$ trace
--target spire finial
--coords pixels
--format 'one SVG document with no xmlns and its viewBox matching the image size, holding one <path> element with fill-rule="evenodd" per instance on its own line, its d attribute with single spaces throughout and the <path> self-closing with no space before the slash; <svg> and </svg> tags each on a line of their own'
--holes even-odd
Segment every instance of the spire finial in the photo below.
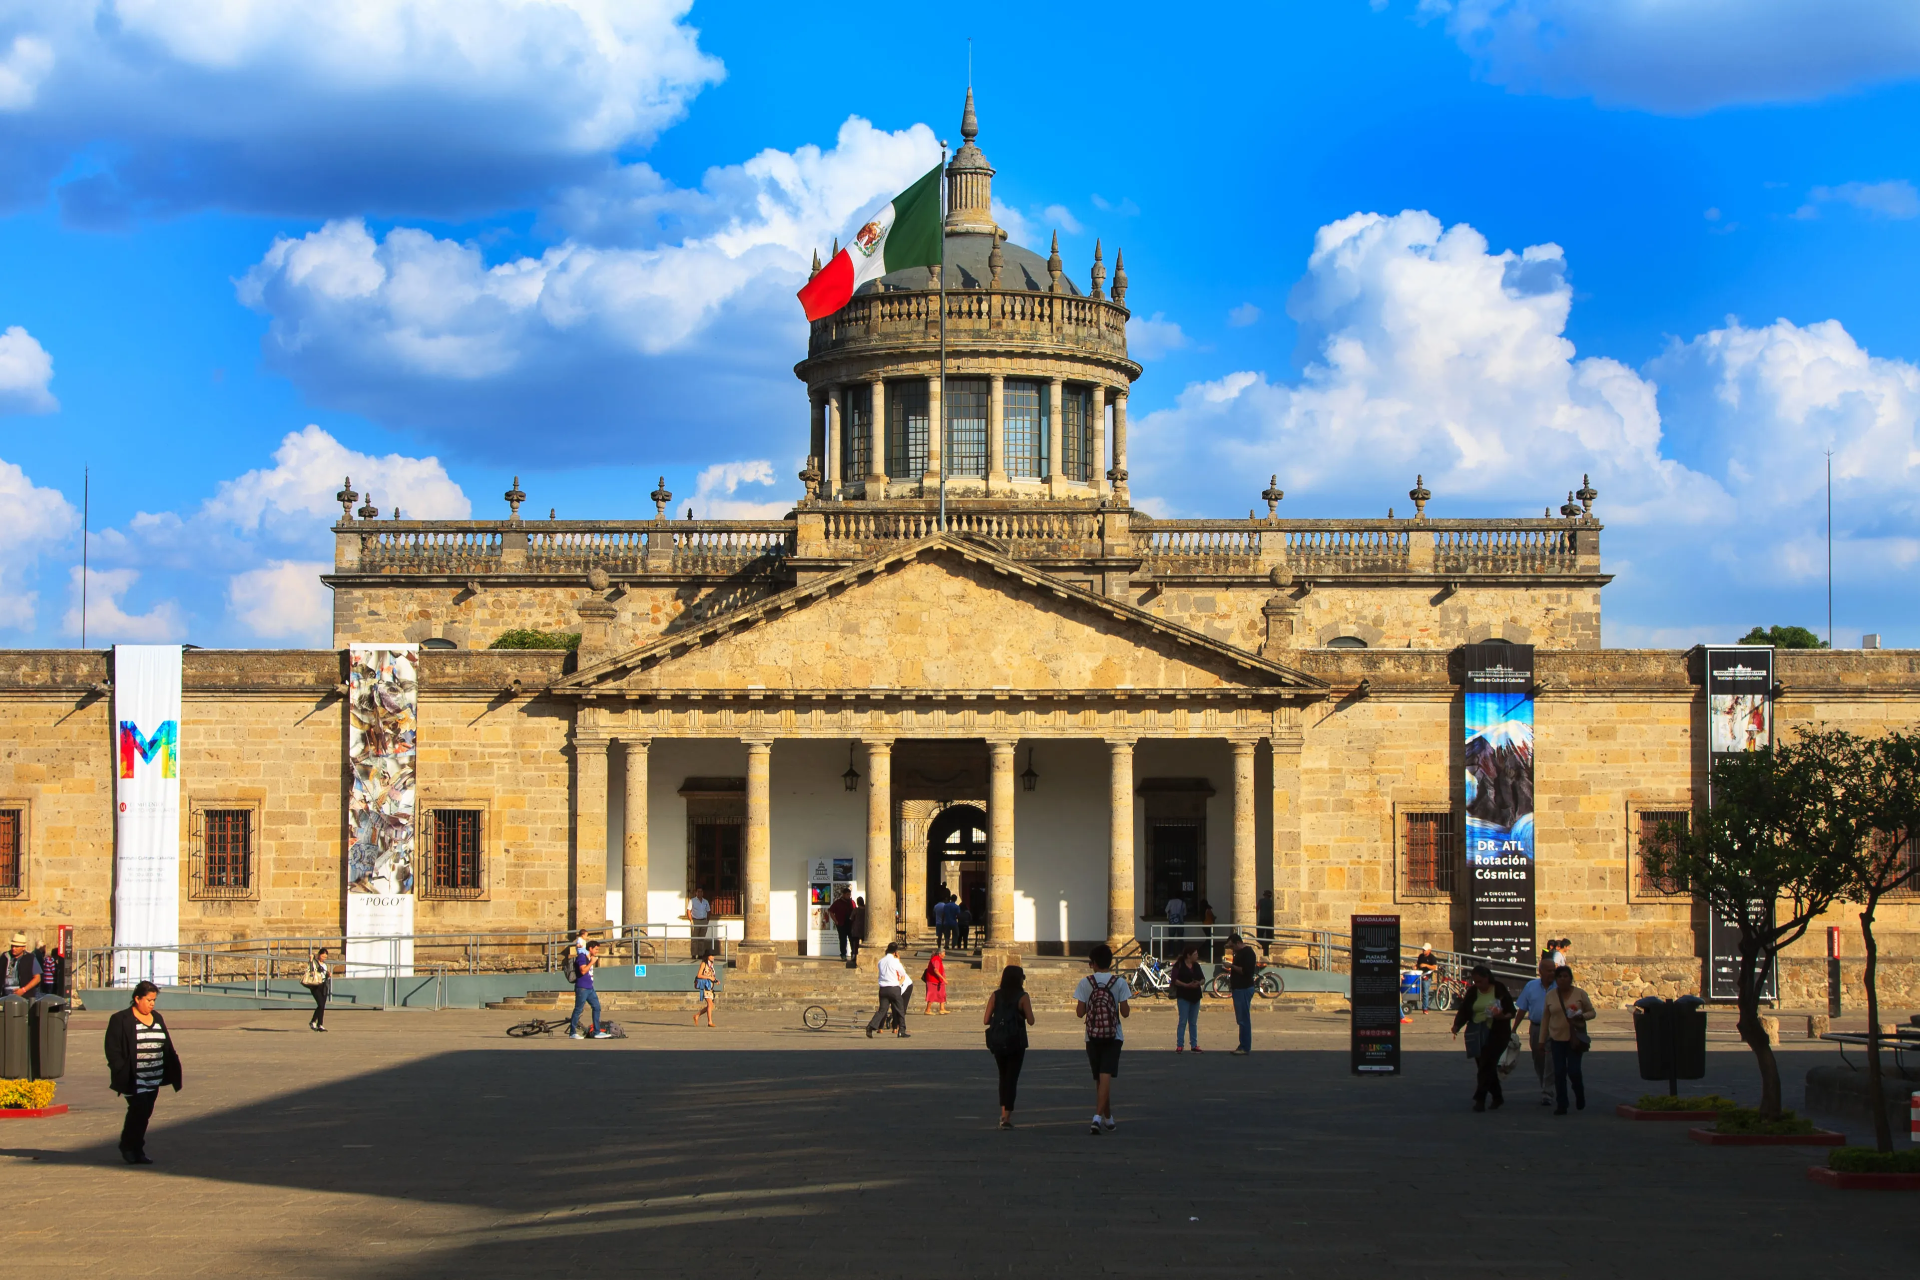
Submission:
<svg viewBox="0 0 1920 1280">
<path fill-rule="evenodd" d="M 1277 474 L 1272 474 L 1269 486 L 1261 495 L 1269 507 L 1269 520 L 1277 518 L 1277 504 L 1284 499 L 1285 494 L 1277 485 Z"/>
<path fill-rule="evenodd" d="M 356 513 L 362 520 L 374 520 L 379 514 L 379 509 L 372 504 L 372 496 L 370 490 L 365 496 L 365 501 Z"/>
<path fill-rule="evenodd" d="M 659 478 L 657 486 L 650 496 L 656 506 L 656 519 L 665 519 L 665 509 L 673 501 L 673 494 L 666 488 L 663 476 Z"/>
<path fill-rule="evenodd" d="M 1424 485 L 1423 475 L 1416 475 L 1416 487 L 1409 491 L 1409 497 L 1414 501 L 1416 509 L 1415 520 L 1421 520 L 1425 519 L 1425 508 L 1432 495 Z"/>
<path fill-rule="evenodd" d="M 963 145 L 972 143 L 979 132 L 972 90 L 970 84 L 966 93 L 960 132 L 963 138 Z"/>
<path fill-rule="evenodd" d="M 517 521 L 519 508 L 526 498 L 526 494 L 521 490 L 517 474 L 513 479 L 512 487 L 502 495 L 510 508 L 510 519 Z"/>
<path fill-rule="evenodd" d="M 1128 288 L 1128 279 L 1124 264 L 1124 255 L 1123 250 L 1116 249 L 1116 262 L 1112 293 L 1113 300 L 1117 303 L 1124 304 L 1125 299 Z"/>
<path fill-rule="evenodd" d="M 1105 298 L 1104 286 L 1106 275 L 1101 242 L 1097 237 L 1091 276 L 1091 286 L 1090 297 L 1097 299 Z"/>
<path fill-rule="evenodd" d="M 343 522 L 351 520 L 353 515 L 352 505 L 361 496 L 352 489 L 350 475 L 343 480 L 343 489 L 336 494 L 336 501 L 340 502 L 343 508 Z"/>
<path fill-rule="evenodd" d="M 1590 475 L 1584 474 L 1582 488 L 1573 495 L 1581 501 L 1584 518 L 1591 519 L 1593 502 L 1597 499 L 1598 494 L 1591 484 Z"/>
<path fill-rule="evenodd" d="M 821 269 L 821 264 L 817 248 L 814 248 L 812 256 L 812 261 L 809 274 L 810 280 L 818 274 Z"/>
<path fill-rule="evenodd" d="M 1058 246 L 1058 233 L 1056 229 L 1052 235 L 1051 251 L 1047 263 L 1051 281 L 1050 291 L 1056 293 L 1062 292 L 1063 265 Z"/>
</svg>

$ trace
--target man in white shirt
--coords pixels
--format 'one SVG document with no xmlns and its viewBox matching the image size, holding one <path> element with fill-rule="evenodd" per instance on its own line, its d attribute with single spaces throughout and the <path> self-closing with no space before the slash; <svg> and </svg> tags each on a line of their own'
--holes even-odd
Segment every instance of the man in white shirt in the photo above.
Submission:
<svg viewBox="0 0 1920 1280">
<path fill-rule="evenodd" d="M 1130 1014 L 1130 988 L 1124 978 L 1111 972 L 1113 953 L 1108 944 L 1100 943 L 1088 955 L 1093 971 L 1075 988 L 1076 1014 L 1085 1024 L 1087 1054 L 1096 1085 L 1096 1108 L 1089 1131 L 1093 1134 L 1111 1133 L 1116 1126 L 1111 1113 L 1111 1083 L 1118 1070 L 1124 1035 L 1124 1021 Z"/>
<path fill-rule="evenodd" d="M 1186 904 L 1179 896 L 1173 896 L 1167 902 L 1165 908 L 1165 918 L 1169 927 L 1177 927 L 1185 924 L 1187 916 Z"/>
<path fill-rule="evenodd" d="M 905 1026 L 905 1020 L 912 981 L 898 957 L 898 942 L 890 942 L 878 964 L 879 1006 L 866 1028 L 866 1036 L 871 1039 L 876 1031 L 884 1029 L 890 1017 L 896 1027 L 896 1035 L 901 1038 L 910 1038 Z"/>
<path fill-rule="evenodd" d="M 707 944 L 710 904 L 704 896 L 701 886 L 695 885 L 684 915 L 690 923 L 690 936 L 692 940 L 692 952 L 695 958 L 703 958 Z"/>
<path fill-rule="evenodd" d="M 1546 1078 L 1547 1039 L 1545 1035 L 1546 1001 L 1555 984 L 1555 965 L 1550 954 L 1543 954 L 1538 964 L 1538 977 L 1527 983 L 1515 999 L 1516 1015 L 1525 1015 L 1529 1021 L 1529 1038 L 1532 1056 L 1541 1090 L 1541 1105 L 1553 1105 L 1555 1096 Z"/>
</svg>

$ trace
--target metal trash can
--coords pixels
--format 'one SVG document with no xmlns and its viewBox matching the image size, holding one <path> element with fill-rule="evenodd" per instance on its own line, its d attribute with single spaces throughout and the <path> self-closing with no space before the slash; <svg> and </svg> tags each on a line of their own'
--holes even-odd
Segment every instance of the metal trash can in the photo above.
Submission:
<svg viewBox="0 0 1920 1280">
<path fill-rule="evenodd" d="M 70 1003 L 55 995 L 34 1000 L 30 1011 L 32 1056 L 32 1075 L 33 1079 L 56 1080 L 63 1077 Z"/>
<path fill-rule="evenodd" d="M 1639 1071 L 1642 1079 L 1668 1081 L 1670 1095 L 1677 1095 L 1677 1081 L 1702 1079 L 1706 1073 L 1706 1035 L 1707 1019 L 1703 999 L 1689 994 L 1671 1002 L 1654 997 L 1643 998 L 1634 1004 L 1634 1024 Z"/>
<path fill-rule="evenodd" d="M 0 1079 L 31 1079 L 32 1063 L 30 1013 L 30 1000 L 16 995 L 0 996 Z"/>
<path fill-rule="evenodd" d="M 1670 1076 L 1671 1044 L 1667 1029 L 1668 1006 L 1666 1001 L 1657 997 L 1646 997 L 1634 1002 L 1633 1021 L 1640 1078 L 1644 1080 L 1665 1080 Z"/>
<path fill-rule="evenodd" d="M 1698 1080 L 1706 1075 L 1707 1014 L 1705 1001 L 1697 995 L 1681 996 L 1669 1005 L 1668 1013 L 1673 1061 L 1669 1076 L 1674 1079 Z"/>
</svg>

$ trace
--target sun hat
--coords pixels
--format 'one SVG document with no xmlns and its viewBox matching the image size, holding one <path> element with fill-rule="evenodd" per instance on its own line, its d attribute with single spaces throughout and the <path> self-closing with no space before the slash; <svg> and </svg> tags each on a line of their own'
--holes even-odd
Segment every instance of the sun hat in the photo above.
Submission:
<svg viewBox="0 0 1920 1280">
<path fill-rule="evenodd" d="M 28 942 L 26 935 L 22 933 L 17 932 L 11 935 L 10 945 L 19 946 L 25 946 Z"/>
</svg>

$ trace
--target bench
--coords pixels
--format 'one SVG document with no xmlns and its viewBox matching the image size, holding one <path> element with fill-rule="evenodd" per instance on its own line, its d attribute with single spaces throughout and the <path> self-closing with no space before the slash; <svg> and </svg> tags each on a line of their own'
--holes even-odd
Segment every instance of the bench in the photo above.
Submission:
<svg viewBox="0 0 1920 1280">
<path fill-rule="evenodd" d="M 1896 1064 L 1903 1072 L 1906 1068 L 1905 1054 L 1912 1053 L 1920 1054 L 1920 1028 L 1898 1027 L 1890 1034 L 1882 1034 L 1879 1038 L 1880 1046 L 1893 1049 Z M 1843 1061 L 1850 1067 L 1854 1066 L 1845 1051 L 1848 1045 L 1868 1048 L 1873 1040 L 1866 1032 L 1828 1032 L 1819 1038 L 1834 1043 L 1839 1047 Z"/>
</svg>

